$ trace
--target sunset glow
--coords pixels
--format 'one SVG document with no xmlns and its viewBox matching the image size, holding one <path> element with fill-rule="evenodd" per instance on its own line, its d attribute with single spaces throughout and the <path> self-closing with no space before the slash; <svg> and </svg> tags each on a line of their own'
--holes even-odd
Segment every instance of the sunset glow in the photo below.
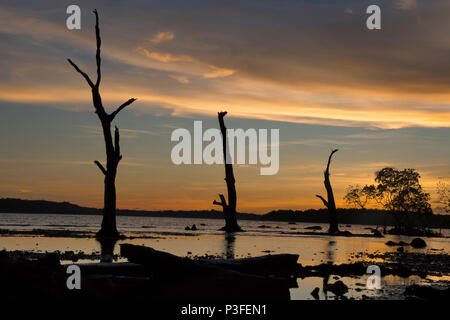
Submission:
<svg viewBox="0 0 450 320">
<path fill-rule="evenodd" d="M 329 2 L 314 7 L 307 1 L 260 5 L 257 9 L 248 4 L 229 6 L 179 3 L 163 10 L 152 3 L 132 6 L 119 2 L 107 6 L 101 11 L 103 72 L 101 91 L 105 106 L 112 110 L 131 97 L 139 99 L 116 119 L 121 131 L 123 158 L 118 173 L 118 208 L 155 210 L 212 209 L 212 201 L 225 190 L 223 166 L 176 166 L 170 162 L 170 134 L 175 127 L 192 130 L 193 120 L 204 120 L 208 127 L 217 128 L 217 111 L 228 110 L 229 126 L 237 128 L 280 128 L 280 170 L 276 176 L 259 176 L 259 166 L 236 166 L 239 211 L 262 213 L 277 209 L 302 209 L 323 207 L 314 194 L 324 192 L 322 174 L 330 149 L 341 149 L 332 165 L 331 176 L 338 206 L 345 206 L 343 196 L 348 185 L 373 183 L 374 172 L 386 166 L 417 169 L 422 175 L 421 182 L 436 206 L 436 183 L 450 179 L 450 70 L 447 63 L 450 50 L 450 2 L 432 1 L 416 6 L 407 1 L 385 1 L 384 28 L 378 32 L 369 32 L 361 22 L 366 10 L 361 1 Z M 86 9 L 80 30 L 68 30 L 65 25 L 65 4 L 49 0 L 33 10 L 23 1 L 8 1 L 0 6 L 0 35 L 2 39 L 0 89 L 1 152 L 0 159 L 0 194 L 5 197 L 67 201 L 87 206 L 102 207 L 102 178 L 92 161 L 104 159 L 102 134 L 92 106 L 90 90 L 82 78 L 72 70 L 66 59 L 70 57 L 89 74 L 95 74 L 95 53 L 94 22 L 89 1 L 79 1 L 78 5 Z M 189 18 L 179 18 L 189 10 Z"/>
</svg>

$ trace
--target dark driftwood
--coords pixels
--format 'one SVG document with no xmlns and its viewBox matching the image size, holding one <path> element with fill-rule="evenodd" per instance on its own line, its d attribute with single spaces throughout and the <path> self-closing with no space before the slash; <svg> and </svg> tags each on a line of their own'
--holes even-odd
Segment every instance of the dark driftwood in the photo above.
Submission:
<svg viewBox="0 0 450 320">
<path fill-rule="evenodd" d="M 87 74 L 83 71 L 69 58 L 68 61 L 76 71 L 82 75 L 91 89 L 94 108 L 102 126 L 105 143 L 106 153 L 106 168 L 97 160 L 93 161 L 97 166 L 105 177 L 104 182 L 104 201 L 103 218 L 101 228 L 97 234 L 98 238 L 118 238 L 119 236 L 116 225 L 116 193 L 115 182 L 118 164 L 122 157 L 120 152 L 119 137 L 119 129 L 115 126 L 114 141 L 111 132 L 111 124 L 117 114 L 123 109 L 137 99 L 132 98 L 123 103 L 113 112 L 108 114 L 103 105 L 99 88 L 101 79 L 101 59 L 100 55 L 101 43 L 98 13 L 94 10 L 96 21 L 95 27 L 96 39 L 96 53 L 97 79 L 94 83 Z"/>
<path fill-rule="evenodd" d="M 149 247 L 140 246 L 128 244 L 120 244 L 120 252 L 121 256 L 126 257 L 130 262 L 145 265 L 148 270 L 154 274 L 160 274 L 165 275 L 169 274 L 174 275 L 183 274 L 188 275 L 186 274 L 192 275 L 210 273 L 216 271 L 208 266 L 193 260 L 176 256 L 169 253 L 159 251 Z"/>
<path fill-rule="evenodd" d="M 66 283 L 67 278 L 66 267 L 60 265 L 58 256 L 54 253 L 36 261 L 10 258 L 8 253 L 0 252 L 0 281 L 2 288 L 11 298 L 18 299 L 30 298 L 34 301 L 41 298 L 52 299 L 129 299 L 142 301 L 161 300 L 180 300 L 189 301 L 200 300 L 227 301 L 232 297 L 234 301 L 288 300 L 292 279 L 252 275 L 200 263 L 202 270 L 193 270 L 199 263 L 188 260 L 153 250 L 163 255 L 157 255 L 167 263 L 182 263 L 173 266 L 171 273 L 165 272 L 167 265 L 160 265 L 149 259 L 140 259 L 151 264 L 117 263 L 107 263 L 79 264 L 81 271 L 81 290 L 68 290 Z M 130 251 L 138 246 L 124 246 Z M 191 269 L 190 274 L 184 271 Z"/>
<path fill-rule="evenodd" d="M 415 285 L 411 285 L 406 288 L 404 295 L 409 297 L 427 301 L 449 301 L 450 297 L 450 288 L 442 289 L 433 288 L 433 287 Z"/>
<path fill-rule="evenodd" d="M 123 244 L 120 251 L 132 261 L 138 260 L 140 264 L 132 263 L 103 263 L 79 264 L 81 271 L 81 290 L 69 290 L 66 285 L 67 275 L 65 266 L 61 266 L 58 255 L 50 254 L 36 261 L 29 261 L 25 259 L 11 259 L 8 253 L 0 253 L 0 282 L 9 296 L 19 299 L 26 297 L 35 299 L 44 298 L 72 299 L 76 298 L 87 299 L 130 299 L 143 301 L 158 300 L 181 300 L 190 301 L 199 300 L 228 301 L 231 297 L 236 301 L 286 300 L 290 298 L 289 288 L 294 287 L 296 282 L 294 278 L 285 278 L 264 276 L 236 271 L 229 268 L 238 265 L 242 268 L 257 272 L 260 264 L 276 270 L 276 261 L 288 261 L 292 264 L 297 257 L 286 255 L 267 257 L 217 262 L 220 266 L 179 257 L 163 252 L 144 247 Z"/>
<path fill-rule="evenodd" d="M 263 275 L 292 276 L 298 269 L 298 255 L 290 254 L 281 254 L 239 259 L 231 259 L 227 260 L 223 259 L 211 260 L 193 260 L 188 258 L 180 257 L 148 247 L 126 244 L 121 244 L 121 255 L 125 257 L 131 262 L 146 265 L 152 272 L 161 273 L 168 273 L 182 269 L 184 274 L 206 274 L 221 272 L 227 270 L 256 275 Z"/>
<path fill-rule="evenodd" d="M 239 300 L 276 299 L 290 299 L 289 288 L 293 286 L 290 278 L 270 277 L 259 275 L 264 269 L 263 264 L 273 269 L 275 268 L 276 260 L 293 262 L 299 256 L 280 255 L 280 257 L 253 259 L 245 259 L 239 263 L 238 259 L 229 263 L 222 261 L 215 263 L 211 261 L 196 261 L 146 247 L 127 244 L 121 244 L 121 255 L 127 258 L 131 262 L 144 265 L 155 278 L 154 288 L 158 288 L 159 298 L 163 299 L 171 297 L 180 298 L 218 300 L 232 297 Z M 242 272 L 245 270 L 254 271 L 253 274 Z"/>
<path fill-rule="evenodd" d="M 238 259 L 232 259 L 206 260 L 204 263 L 228 269 L 250 274 L 263 275 L 272 275 L 288 277 L 293 275 L 298 269 L 297 259 L 298 261 L 298 255 L 290 254 L 278 254 L 274 255 L 268 255 L 257 257 Z"/>
</svg>

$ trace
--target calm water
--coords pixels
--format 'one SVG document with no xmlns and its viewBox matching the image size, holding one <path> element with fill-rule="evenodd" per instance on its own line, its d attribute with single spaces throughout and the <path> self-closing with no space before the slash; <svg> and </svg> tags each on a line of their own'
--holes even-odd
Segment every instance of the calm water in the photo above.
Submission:
<svg viewBox="0 0 450 320">
<path fill-rule="evenodd" d="M 316 235 L 299 235 L 294 233 L 308 231 L 305 227 L 319 224 L 326 231 L 327 224 L 303 223 L 289 224 L 285 222 L 255 221 L 240 221 L 240 226 L 247 231 L 228 238 L 218 229 L 223 226 L 223 220 L 209 219 L 162 218 L 148 217 L 134 217 L 118 216 L 117 220 L 119 231 L 131 236 L 146 236 L 146 239 L 131 239 L 119 241 L 118 244 L 123 243 L 141 244 L 182 256 L 202 256 L 206 254 L 234 258 L 263 255 L 269 253 L 289 253 L 300 254 L 299 263 L 306 265 L 325 263 L 347 263 L 355 260 L 355 253 L 375 254 L 395 251 L 397 247 L 390 247 L 384 244 L 389 240 L 410 242 L 412 238 L 403 236 L 387 236 L 383 238 L 348 237 L 336 237 Z M 19 230 L 44 229 L 58 230 L 97 231 L 101 221 L 101 216 L 38 214 L 0 214 L 0 229 Z M 100 251 L 100 244 L 94 238 L 56 238 L 32 236 L 2 236 L 0 240 L 0 249 L 13 250 L 29 250 L 39 252 L 58 250 L 91 253 Z M 340 279 L 350 287 L 349 296 L 359 298 L 363 294 L 380 298 L 400 298 L 405 286 L 413 283 L 447 285 L 449 277 L 422 279 L 416 277 L 402 278 L 389 276 L 382 279 L 384 291 L 358 290 L 364 287 L 367 277 L 352 278 L 346 277 Z M 323 278 L 310 277 L 298 280 L 299 288 L 291 289 L 291 299 L 312 299 L 310 292 L 316 287 L 322 288 Z M 450 252 L 450 239 L 442 238 L 426 238 L 427 248 L 423 249 L 404 248 L 407 252 L 446 253 Z M 348 230 L 355 234 L 369 234 L 368 226 L 361 225 L 339 226 L 343 230 Z M 196 224 L 198 231 L 185 231 L 185 226 Z M 450 236 L 449 230 L 441 230 L 445 235 Z M 321 299 L 329 298 L 320 291 Z M 119 254 L 119 245 L 114 251 Z M 359 260 L 368 259 L 363 256 Z M 376 259 L 370 261 L 376 263 Z"/>
</svg>

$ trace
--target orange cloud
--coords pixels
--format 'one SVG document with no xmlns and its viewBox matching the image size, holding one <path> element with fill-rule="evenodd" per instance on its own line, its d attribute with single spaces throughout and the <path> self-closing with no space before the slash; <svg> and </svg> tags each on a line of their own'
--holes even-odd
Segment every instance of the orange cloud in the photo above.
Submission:
<svg viewBox="0 0 450 320">
<path fill-rule="evenodd" d="M 413 8 L 417 6 L 416 0 L 397 0 L 396 3 L 397 8 L 403 10 L 408 10 Z"/>
<path fill-rule="evenodd" d="M 206 78 L 218 78 L 227 77 L 234 74 L 236 70 L 221 68 L 211 65 L 204 63 L 188 55 L 174 55 L 170 53 L 151 51 L 140 46 L 136 48 L 136 52 L 137 51 L 149 58 L 155 60 L 165 63 L 174 62 L 186 62 L 194 64 L 200 69 L 203 77 Z M 186 83 L 185 81 L 181 83 Z"/>
<path fill-rule="evenodd" d="M 206 93 L 202 87 L 193 90 L 174 92 L 159 92 L 135 83 L 110 85 L 102 91 L 105 103 L 112 105 L 118 105 L 126 99 L 123 92 L 132 92 L 132 95 L 138 97 L 140 103 L 133 107 L 143 111 L 153 112 L 145 107 L 147 102 L 171 109 L 174 115 L 187 115 L 191 114 L 216 115 L 211 106 L 221 104 L 226 105 L 230 113 L 238 117 L 262 119 L 298 123 L 321 124 L 343 126 L 368 126 L 391 129 L 414 126 L 429 127 L 450 127 L 450 114 L 445 110 L 432 110 L 402 107 L 395 107 L 396 104 L 400 105 L 408 100 L 402 96 L 386 96 L 379 92 L 367 93 L 363 91 L 356 91 L 334 96 L 336 99 L 344 101 L 350 105 L 355 104 L 360 108 L 343 107 L 328 102 L 320 92 L 302 93 L 292 89 L 281 86 L 269 85 L 252 81 L 235 79 L 229 81 L 225 78 L 219 86 L 213 87 Z M 91 98 L 83 83 L 79 81 L 78 87 L 71 89 L 63 85 L 58 86 L 41 84 L 30 87 L 10 86 L 0 85 L 0 100 L 20 102 L 77 103 L 90 104 Z M 413 103 L 427 103 L 431 104 L 440 103 L 424 100 L 412 100 Z M 384 105 L 390 105 L 392 108 L 385 108 Z"/>
<path fill-rule="evenodd" d="M 406 56 L 399 50 L 379 50 L 388 55 L 377 64 L 362 60 L 348 61 L 343 54 L 339 56 L 340 62 L 326 56 L 324 61 L 322 45 L 320 51 L 304 48 L 298 53 L 305 54 L 300 60 L 295 54 L 298 48 L 294 46 L 291 50 L 277 51 L 277 55 L 252 55 L 251 47 L 241 53 L 238 60 L 234 55 L 218 56 L 208 52 L 200 56 L 155 51 L 139 46 L 134 53 L 127 46 L 116 48 L 118 42 L 105 41 L 102 56 L 140 70 L 140 75 L 156 70 L 181 83 L 191 83 L 188 90 L 171 90 L 160 86 L 142 85 L 145 79 L 134 74 L 133 80 L 122 81 L 122 73 L 112 73 L 103 92 L 105 102 L 123 103 L 123 92 L 129 92 L 142 100 L 141 111 L 146 108 L 145 102 L 157 103 L 172 110 L 176 115 L 197 114 L 213 115 L 211 105 L 224 104 L 237 116 L 290 122 L 347 126 L 371 126 L 383 128 L 398 128 L 412 126 L 435 127 L 450 127 L 449 96 L 445 72 L 433 72 L 440 64 L 431 58 L 419 65 L 410 50 Z M 84 85 L 65 64 L 63 57 L 57 56 L 57 63 L 51 63 L 17 62 L 10 72 L 14 79 L 0 83 L 0 100 L 32 103 L 49 102 L 64 108 L 77 108 L 75 104 L 89 102 L 91 98 Z M 0 31 L 14 36 L 21 34 L 31 37 L 33 42 L 46 41 L 69 41 L 82 50 L 94 54 L 93 34 L 69 32 L 55 23 L 26 16 L 15 12 L 3 11 L 0 16 L 5 23 L 0 25 Z M 159 32 L 150 39 L 152 43 L 174 40 L 172 32 Z M 196 77 L 221 80 L 194 83 L 191 79 Z M 391 64 L 382 64 L 393 57 L 399 66 L 393 69 Z M 413 1 L 404 0 L 402 5 L 409 7 Z M 205 51 L 215 47 L 207 43 Z M 88 61 L 77 61 L 81 67 Z M 358 56 L 365 56 L 366 52 L 362 51 Z M 141 37 L 136 40 L 145 43 Z M 83 68 L 88 73 L 94 71 Z M 339 46 L 339 50 L 348 46 Z M 344 67 L 346 72 L 340 72 Z"/>
<path fill-rule="evenodd" d="M 159 32 L 149 40 L 150 42 L 154 44 L 158 44 L 164 42 L 169 41 L 174 39 L 174 34 L 171 32 Z"/>
<path fill-rule="evenodd" d="M 189 79 L 187 77 L 175 75 L 169 75 L 169 77 L 179 82 L 180 83 L 184 84 L 189 83 Z"/>
<path fill-rule="evenodd" d="M 203 75 L 204 78 L 213 78 L 226 77 L 234 74 L 235 72 L 235 70 L 220 68 L 213 66 L 210 65 L 209 68 L 211 68 L 211 71 L 208 72 Z"/>
<path fill-rule="evenodd" d="M 195 59 L 187 55 L 182 55 L 176 56 L 169 53 L 164 53 L 152 51 L 150 51 L 144 48 L 140 47 L 139 46 L 136 50 L 141 53 L 142 53 L 149 58 L 162 62 L 166 63 L 169 62 L 178 62 L 182 61 L 187 62 L 193 62 L 196 60 Z"/>
</svg>

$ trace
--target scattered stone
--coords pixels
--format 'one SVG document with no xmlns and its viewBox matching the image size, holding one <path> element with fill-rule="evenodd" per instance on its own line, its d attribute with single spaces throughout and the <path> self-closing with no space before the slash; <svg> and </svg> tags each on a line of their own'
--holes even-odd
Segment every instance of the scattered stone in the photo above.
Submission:
<svg viewBox="0 0 450 320">
<path fill-rule="evenodd" d="M 337 296 L 342 296 L 346 293 L 348 292 L 348 287 L 341 281 L 336 281 L 335 283 L 331 284 L 329 284 L 325 287 L 328 289 L 326 290 L 331 292 Z"/>
<path fill-rule="evenodd" d="M 373 229 L 371 230 L 375 237 L 383 237 L 382 233 L 380 231 L 376 229 Z"/>
<path fill-rule="evenodd" d="M 414 248 L 424 248 L 426 247 L 426 243 L 423 239 L 419 238 L 415 238 L 411 241 L 410 245 Z"/>
</svg>

